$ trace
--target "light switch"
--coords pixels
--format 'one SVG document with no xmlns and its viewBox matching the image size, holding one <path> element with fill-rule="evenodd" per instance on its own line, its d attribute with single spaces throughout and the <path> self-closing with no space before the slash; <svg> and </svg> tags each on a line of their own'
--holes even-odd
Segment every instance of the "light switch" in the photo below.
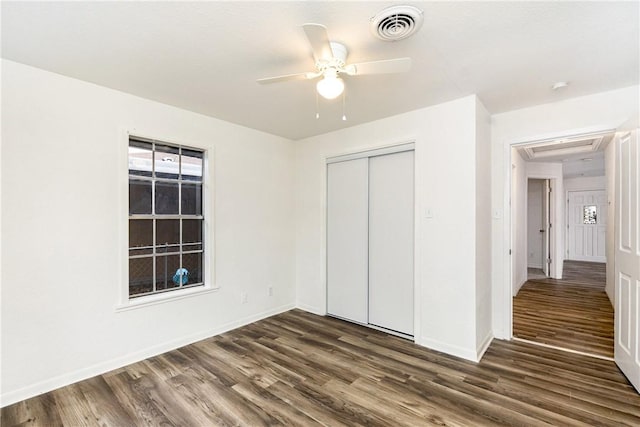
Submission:
<svg viewBox="0 0 640 427">
<path fill-rule="evenodd" d="M 493 218 L 496 219 L 500 219 L 501 217 L 501 213 L 499 209 L 494 209 L 493 214 Z"/>
<path fill-rule="evenodd" d="M 431 208 L 427 208 L 425 211 L 425 218 L 433 218 L 434 216 L 433 209 Z"/>
</svg>

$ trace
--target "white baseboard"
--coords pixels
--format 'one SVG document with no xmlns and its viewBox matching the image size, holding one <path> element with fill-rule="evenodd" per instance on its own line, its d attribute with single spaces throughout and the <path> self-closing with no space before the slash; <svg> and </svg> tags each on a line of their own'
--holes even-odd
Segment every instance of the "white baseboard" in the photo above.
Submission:
<svg viewBox="0 0 640 427">
<path fill-rule="evenodd" d="M 572 258 L 567 258 L 564 260 L 571 261 L 582 261 L 589 262 L 602 263 L 606 263 L 606 257 L 600 257 L 594 256 L 596 257 L 579 256 L 575 256 Z"/>
<path fill-rule="evenodd" d="M 322 316 L 328 315 L 327 314 L 326 310 L 318 308 L 318 307 L 308 305 L 300 303 L 296 303 L 296 308 L 314 314 Z"/>
<path fill-rule="evenodd" d="M 477 352 L 475 349 L 470 349 L 461 347 L 424 337 L 422 337 L 420 341 L 415 343 L 427 348 L 438 351 L 474 362 L 478 362 L 479 360 Z"/>
<path fill-rule="evenodd" d="M 491 330 L 489 330 L 487 334 L 478 347 L 477 351 L 476 352 L 477 357 L 477 361 L 480 361 L 487 350 L 491 344 L 494 338 L 493 334 Z"/>
<path fill-rule="evenodd" d="M 154 346 L 88 367 L 27 386 L 21 389 L 0 393 L 0 408 L 56 389 L 61 387 L 81 381 L 163 353 L 194 343 L 272 316 L 295 308 L 295 304 L 288 304 L 230 322 L 209 330 L 203 331 L 171 341 Z"/>
<path fill-rule="evenodd" d="M 543 267 L 543 265 L 541 264 L 530 264 L 526 267 L 531 268 L 542 269 Z"/>
</svg>

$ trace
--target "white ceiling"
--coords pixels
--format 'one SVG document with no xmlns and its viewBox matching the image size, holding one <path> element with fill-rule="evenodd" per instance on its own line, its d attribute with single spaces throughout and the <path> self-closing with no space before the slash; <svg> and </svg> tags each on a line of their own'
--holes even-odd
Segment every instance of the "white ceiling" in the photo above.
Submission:
<svg viewBox="0 0 640 427">
<path fill-rule="evenodd" d="M 563 178 L 591 177 L 598 176 L 605 176 L 606 172 L 605 159 L 603 150 L 581 159 L 568 159 L 563 162 Z"/>
<path fill-rule="evenodd" d="M 477 93 L 490 112 L 494 113 L 639 84 L 640 66 L 639 2 L 367 2 L 243 2 L 2 2 L 2 57 L 296 140 Z M 259 78 L 313 70 L 313 60 L 301 24 L 312 22 L 326 25 L 332 39 L 346 44 L 350 51 L 348 63 L 408 56 L 413 57 L 413 69 L 407 74 L 345 77 L 347 121 L 342 122 L 342 100 L 319 100 L 320 119 L 315 118 L 316 99 L 313 81 L 295 81 L 262 86 L 254 81 Z M 398 42 L 383 42 L 370 35 L 368 19 L 391 4 L 410 4 L 424 10 L 424 26 L 415 36 Z M 570 81 L 569 87 L 555 93 L 549 87 L 558 80 Z"/>
</svg>

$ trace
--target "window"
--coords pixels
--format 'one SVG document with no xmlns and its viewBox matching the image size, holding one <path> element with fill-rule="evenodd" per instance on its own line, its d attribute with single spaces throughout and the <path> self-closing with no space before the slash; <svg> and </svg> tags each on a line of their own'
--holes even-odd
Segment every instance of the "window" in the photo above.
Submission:
<svg viewBox="0 0 640 427">
<path fill-rule="evenodd" d="M 583 224 L 596 224 L 597 222 L 597 206 L 593 205 L 583 206 Z"/>
<path fill-rule="evenodd" d="M 204 237 L 203 187 L 204 151 L 130 136 L 128 150 L 129 191 L 129 299 L 133 298 L 204 285 Z"/>
</svg>

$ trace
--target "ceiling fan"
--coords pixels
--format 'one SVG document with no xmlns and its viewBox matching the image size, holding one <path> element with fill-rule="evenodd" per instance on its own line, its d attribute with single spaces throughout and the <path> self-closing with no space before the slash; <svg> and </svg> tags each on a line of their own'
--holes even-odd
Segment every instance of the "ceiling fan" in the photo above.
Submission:
<svg viewBox="0 0 640 427">
<path fill-rule="evenodd" d="M 344 82 L 340 77 L 341 73 L 351 76 L 370 74 L 381 74 L 407 72 L 411 66 L 411 58 L 406 57 L 393 59 L 373 61 L 351 64 L 346 63 L 348 52 L 345 45 L 330 40 L 325 26 L 320 24 L 308 23 L 302 26 L 311 46 L 315 63 L 315 71 L 258 79 L 257 83 L 266 84 L 292 80 L 310 80 L 323 76 L 316 86 L 317 92 L 326 99 L 334 99 L 344 92 Z"/>
</svg>

